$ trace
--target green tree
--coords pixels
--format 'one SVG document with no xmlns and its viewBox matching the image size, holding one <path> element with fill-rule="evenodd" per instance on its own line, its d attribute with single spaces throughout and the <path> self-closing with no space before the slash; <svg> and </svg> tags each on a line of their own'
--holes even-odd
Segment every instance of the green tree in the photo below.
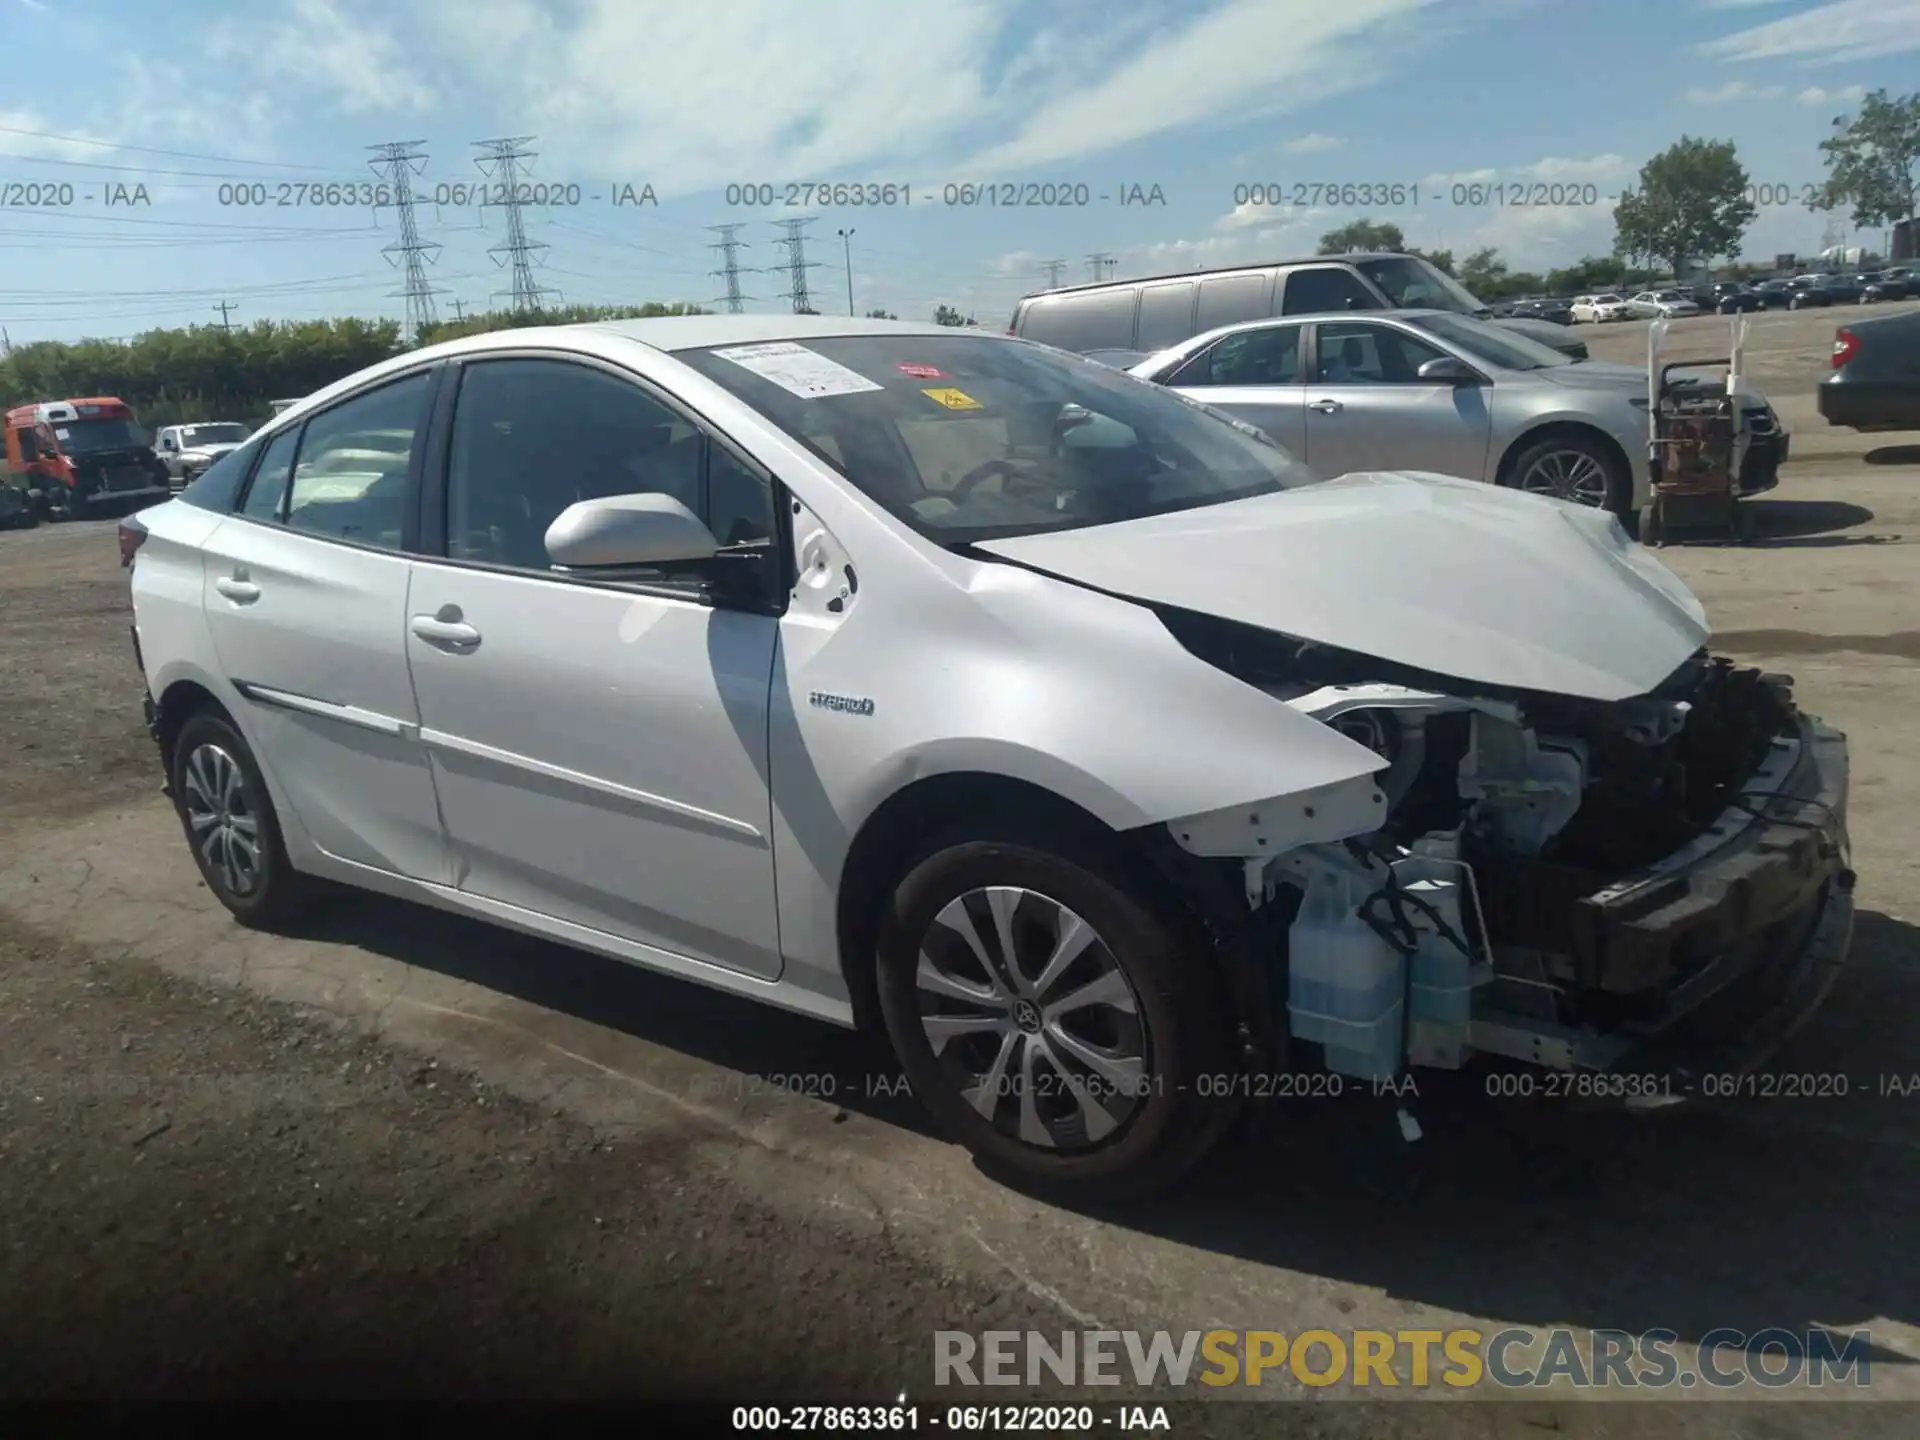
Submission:
<svg viewBox="0 0 1920 1440">
<path fill-rule="evenodd" d="M 870 318 L 890 320 L 898 320 L 898 315 L 883 308 L 874 308 L 866 312 L 866 318 Z"/>
<path fill-rule="evenodd" d="M 1509 271 L 1507 264 L 1499 258 L 1496 249 L 1489 247 L 1470 252 L 1460 264 L 1457 277 L 1466 288 L 1482 299 L 1502 298 Z"/>
<path fill-rule="evenodd" d="M 1322 235 L 1317 252 L 1322 255 L 1335 255 L 1353 251 L 1373 251 L 1404 252 L 1406 248 L 1403 233 L 1399 227 L 1389 222 L 1374 222 L 1365 218 L 1355 220 Z"/>
<path fill-rule="evenodd" d="M 971 315 L 963 316 L 960 311 L 942 303 L 937 306 L 933 316 L 934 323 L 944 326 L 961 327 L 975 325 L 975 320 Z"/>
<path fill-rule="evenodd" d="M 1641 167 L 1639 189 L 1623 194 L 1615 209 L 1616 252 L 1630 261 L 1661 259 L 1678 275 L 1691 262 L 1738 257 L 1743 234 L 1757 214 L 1747 172 L 1738 159 L 1734 142 L 1684 137 Z"/>
<path fill-rule="evenodd" d="M 1882 88 L 1865 96 L 1858 115 L 1849 123 L 1843 115 L 1833 118 L 1834 134 L 1820 144 L 1829 175 L 1811 208 L 1830 211 L 1851 204 L 1853 224 L 1862 228 L 1906 221 L 1920 214 L 1920 93 L 1892 100 Z"/>
<path fill-rule="evenodd" d="M 1571 266 L 1549 271 L 1545 278 L 1545 289 L 1554 294 L 1565 295 L 1599 292 L 1624 284 L 1627 272 L 1624 263 L 1616 256 L 1586 257 Z"/>
</svg>

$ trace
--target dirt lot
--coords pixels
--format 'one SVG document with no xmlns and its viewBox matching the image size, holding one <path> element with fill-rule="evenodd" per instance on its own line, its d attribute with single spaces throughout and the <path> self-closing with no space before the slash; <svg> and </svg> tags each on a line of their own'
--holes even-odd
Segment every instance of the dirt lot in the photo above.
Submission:
<svg viewBox="0 0 1920 1440">
<path fill-rule="evenodd" d="M 1709 604 L 1723 649 L 1796 675 L 1804 702 L 1851 734 L 1860 919 L 1854 960 L 1822 1015 L 1777 1063 L 1782 1072 L 1848 1076 L 1844 1099 L 1758 1098 L 1643 1117 L 1470 1096 L 1422 1101 L 1428 1138 L 1408 1148 L 1370 1100 L 1302 1105 L 1227 1150 L 1175 1201 L 1149 1214 L 1081 1214 L 1040 1205 L 992 1184 L 925 1128 L 881 1061 L 854 1037 L 577 953 L 371 898 L 337 905 L 299 938 L 239 932 L 197 884 L 140 728 L 123 577 L 105 523 L 0 535 L 0 723 L 15 741 L 0 771 L 0 1395 L 334 1393 L 679 1397 L 979 1400 L 930 1386 L 936 1329 L 1233 1328 L 1664 1327 L 1694 1342 L 1715 1326 L 1871 1329 L 1874 1397 L 1920 1400 L 1920 1099 L 1881 1094 L 1888 1076 L 1920 1087 L 1919 763 L 1910 741 L 1920 698 L 1920 435 L 1864 439 L 1824 428 L 1810 404 L 1836 318 L 1818 313 L 1755 320 L 1756 374 L 1795 432 L 1794 457 L 1753 548 L 1674 547 L 1665 554 Z M 1912 1434 L 1908 1405 L 1608 1405 L 1560 1396 L 1474 1405 L 1210 1405 L 1178 1414 L 1183 1434 Z M 1585 332 L 1604 359 L 1639 359 L 1641 325 Z M 1352 1389 L 1309 1391 L 1288 1379 L 1280 1398 L 1349 1399 Z M 808 1097 L 781 1091 L 773 1076 L 813 1076 Z M 1679 327 L 1715 348 L 1713 321 Z"/>
</svg>

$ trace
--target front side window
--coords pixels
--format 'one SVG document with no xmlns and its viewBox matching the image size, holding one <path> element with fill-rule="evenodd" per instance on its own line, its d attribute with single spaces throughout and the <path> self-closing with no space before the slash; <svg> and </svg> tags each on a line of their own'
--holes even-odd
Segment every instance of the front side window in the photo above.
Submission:
<svg viewBox="0 0 1920 1440">
<path fill-rule="evenodd" d="M 1443 351 L 1390 327 L 1366 324 L 1327 323 L 1318 327 L 1316 381 L 1328 384 L 1418 384 L 1418 368 L 1428 361 L 1442 357 Z"/>
<path fill-rule="evenodd" d="M 291 529 L 392 549 L 401 549 L 407 503 L 409 462 L 416 434 L 425 423 L 432 373 L 420 372 L 358 396 L 313 417 L 305 426 L 293 469 L 284 518 Z"/>
<path fill-rule="evenodd" d="M 678 358 L 758 411 L 908 527 L 942 545 L 957 546 L 1021 534 L 1068 530 L 1209 505 L 1312 483 L 1312 477 L 1263 434 L 1160 387 L 1044 348 L 988 336 L 854 336 L 675 352 Z"/>
<path fill-rule="evenodd" d="M 547 530 L 566 508 L 580 501 L 646 493 L 664 494 L 682 503 L 710 528 L 723 551 L 771 552 L 775 525 L 771 480 L 711 441 L 703 431 L 636 384 L 597 368 L 561 359 L 500 359 L 466 366 L 455 408 L 448 480 L 448 554 L 453 558 L 547 572 L 552 564 L 544 543 Z"/>
</svg>

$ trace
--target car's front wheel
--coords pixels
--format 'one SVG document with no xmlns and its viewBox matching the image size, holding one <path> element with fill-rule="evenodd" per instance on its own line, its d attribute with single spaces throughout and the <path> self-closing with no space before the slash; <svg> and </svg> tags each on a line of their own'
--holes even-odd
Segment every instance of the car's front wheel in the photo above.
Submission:
<svg viewBox="0 0 1920 1440">
<path fill-rule="evenodd" d="M 213 895 L 243 924 L 267 929 L 293 918 L 313 897 L 313 883 L 290 867 L 272 801 L 251 750 L 234 725 L 222 715 L 204 711 L 188 717 L 176 738 L 171 756 L 173 797 L 196 865 Z"/>
<path fill-rule="evenodd" d="M 1140 1198 L 1175 1182 L 1214 1143 L 1231 1117 L 1230 1084 L 1221 1075 L 1227 1024 L 1211 961 L 1178 915 L 1144 897 L 1152 891 L 1105 844 L 1073 829 L 1003 825 L 956 834 L 934 845 L 898 883 L 882 922 L 877 956 L 879 1000 L 889 1038 L 911 1087 L 934 1117 L 988 1167 L 1044 1189 L 1091 1198 Z"/>
<path fill-rule="evenodd" d="M 1620 517 L 1631 511 L 1632 479 L 1618 457 L 1596 439 L 1577 433 L 1553 434 L 1525 448 L 1514 458 L 1508 470 L 1509 483 L 1515 488 L 1609 511 Z"/>
</svg>

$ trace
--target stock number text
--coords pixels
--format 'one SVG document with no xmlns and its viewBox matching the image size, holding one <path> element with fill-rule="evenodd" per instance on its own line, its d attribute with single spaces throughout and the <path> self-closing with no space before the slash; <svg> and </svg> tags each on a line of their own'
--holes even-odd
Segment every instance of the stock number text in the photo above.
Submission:
<svg viewBox="0 0 1920 1440">
<path fill-rule="evenodd" d="M 1233 202 L 1236 206 L 1248 205 L 1273 208 L 1334 206 L 1399 207 L 1417 206 L 1420 202 L 1420 187 L 1416 184 L 1365 182 L 1336 183 L 1332 182 L 1265 182 L 1240 184 L 1234 187 Z"/>
</svg>

